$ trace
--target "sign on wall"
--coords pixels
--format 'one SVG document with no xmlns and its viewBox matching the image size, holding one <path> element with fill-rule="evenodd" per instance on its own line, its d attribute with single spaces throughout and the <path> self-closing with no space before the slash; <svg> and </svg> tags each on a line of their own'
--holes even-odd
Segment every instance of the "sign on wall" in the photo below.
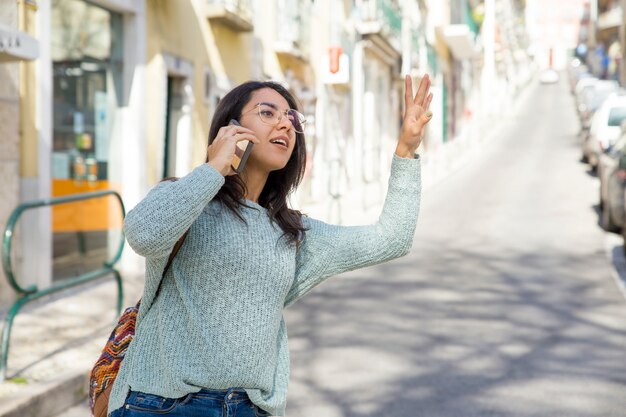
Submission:
<svg viewBox="0 0 626 417">
<path fill-rule="evenodd" d="M 2 25 L 0 25 L 0 62 L 6 62 L 26 60 L 33 60 L 39 57 L 39 45 L 37 40 L 26 33 L 12 29 Z"/>
</svg>

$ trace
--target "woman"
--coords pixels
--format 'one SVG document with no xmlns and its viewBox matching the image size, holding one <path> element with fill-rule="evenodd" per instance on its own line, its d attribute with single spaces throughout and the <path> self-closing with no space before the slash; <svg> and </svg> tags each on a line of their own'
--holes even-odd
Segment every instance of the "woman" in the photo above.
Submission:
<svg viewBox="0 0 626 417">
<path fill-rule="evenodd" d="M 146 283 L 137 322 L 136 335 L 127 352 L 110 397 L 109 412 L 112 417 L 157 416 L 233 416 L 242 417 L 284 415 L 289 374 L 287 336 L 282 310 L 296 301 L 329 276 L 389 260 L 406 254 L 411 246 L 418 213 L 420 190 L 420 160 L 414 156 L 431 116 L 428 110 L 432 97 L 428 75 L 424 77 L 414 98 L 410 79 L 407 75 L 405 97 L 406 111 L 392 166 L 387 198 L 379 222 L 373 226 L 339 227 L 314 220 L 288 208 L 287 197 L 301 181 L 305 165 L 304 120 L 292 95 L 278 84 L 267 82 L 249 82 L 236 87 L 220 101 L 212 122 L 206 162 L 178 181 L 160 183 L 125 218 L 125 232 L 130 246 L 146 259 Z M 237 142 L 250 140 L 254 145 L 243 171 L 236 175 L 231 166 Z M 168 270 L 163 274 L 172 247 L 187 230 L 188 235 Z M 237 120 L 241 126 L 228 124 L 231 119 Z"/>
</svg>

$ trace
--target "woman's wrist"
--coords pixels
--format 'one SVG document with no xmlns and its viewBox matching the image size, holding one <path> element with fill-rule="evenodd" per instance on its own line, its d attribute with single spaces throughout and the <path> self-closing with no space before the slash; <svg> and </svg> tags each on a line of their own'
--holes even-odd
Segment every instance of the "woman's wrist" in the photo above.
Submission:
<svg viewBox="0 0 626 417">
<path fill-rule="evenodd" d="M 395 153 L 398 156 L 403 158 L 407 158 L 411 159 L 415 157 L 416 149 L 411 148 L 400 142 L 397 145 Z"/>
<path fill-rule="evenodd" d="M 224 164 L 222 164 L 215 160 L 213 160 L 208 162 L 207 163 L 207 164 L 214 168 L 217 171 L 222 175 L 225 176 L 228 174 L 224 172 L 225 170 Z"/>
</svg>

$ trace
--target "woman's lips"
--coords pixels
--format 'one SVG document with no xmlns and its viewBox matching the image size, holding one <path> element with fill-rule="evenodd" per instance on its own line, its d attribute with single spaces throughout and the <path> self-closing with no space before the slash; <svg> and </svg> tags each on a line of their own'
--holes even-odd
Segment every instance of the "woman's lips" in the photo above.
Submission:
<svg viewBox="0 0 626 417">
<path fill-rule="evenodd" d="M 283 138 L 277 138 L 270 140 L 270 144 L 271 143 L 285 149 L 288 149 L 288 140 Z"/>
</svg>

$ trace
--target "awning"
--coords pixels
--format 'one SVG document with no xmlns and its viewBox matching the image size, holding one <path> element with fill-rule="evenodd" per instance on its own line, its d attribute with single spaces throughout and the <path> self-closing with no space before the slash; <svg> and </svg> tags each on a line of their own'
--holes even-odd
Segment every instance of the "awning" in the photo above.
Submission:
<svg viewBox="0 0 626 417">
<path fill-rule="evenodd" d="M 442 28 L 441 34 L 455 59 L 460 60 L 470 59 L 476 56 L 478 53 L 474 36 L 468 25 L 464 24 L 457 24 L 453 25 L 448 25 Z"/>
<path fill-rule="evenodd" d="M 0 26 L 0 62 L 7 62 L 27 60 L 33 60 L 39 57 L 39 44 L 37 40 L 31 36 L 23 32 L 1 25 Z"/>
</svg>

